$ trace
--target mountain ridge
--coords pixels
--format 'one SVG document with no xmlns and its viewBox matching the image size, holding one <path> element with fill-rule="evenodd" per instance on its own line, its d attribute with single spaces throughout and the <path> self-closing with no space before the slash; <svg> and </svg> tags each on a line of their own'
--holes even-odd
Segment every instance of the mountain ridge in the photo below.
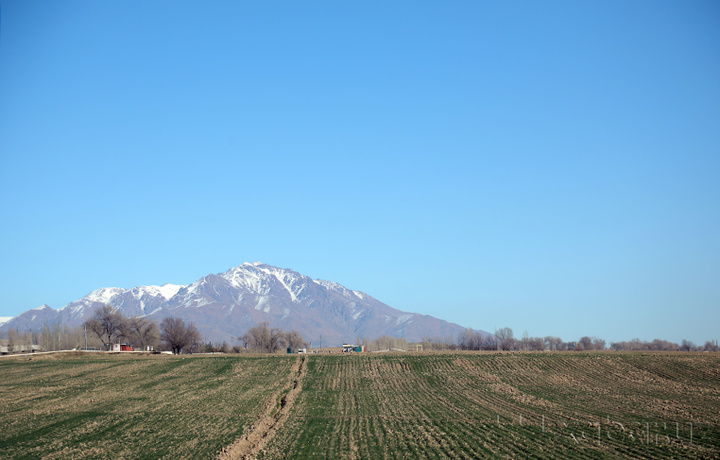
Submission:
<svg viewBox="0 0 720 460">
<path fill-rule="evenodd" d="M 464 327 L 431 316 L 397 310 L 381 302 L 363 291 L 351 290 L 340 284 L 325 280 L 313 279 L 290 269 L 276 267 L 259 262 L 247 262 L 220 273 L 207 275 L 188 285 L 173 284 L 138 286 L 128 289 L 113 287 L 99 288 L 57 310 L 45 305 L 25 312 L 0 325 L 0 331 L 15 327 L 19 330 L 39 330 L 45 324 L 57 322 L 73 327 L 81 324 L 91 316 L 95 309 L 109 303 L 126 316 L 142 316 L 158 321 L 170 316 L 193 322 L 207 340 L 233 342 L 250 328 L 262 322 L 287 330 L 297 329 L 308 341 L 316 341 L 321 337 L 325 344 L 337 345 L 345 341 L 353 341 L 358 337 L 372 339 L 385 335 L 404 338 L 411 342 L 427 338 L 455 339 Z"/>
</svg>

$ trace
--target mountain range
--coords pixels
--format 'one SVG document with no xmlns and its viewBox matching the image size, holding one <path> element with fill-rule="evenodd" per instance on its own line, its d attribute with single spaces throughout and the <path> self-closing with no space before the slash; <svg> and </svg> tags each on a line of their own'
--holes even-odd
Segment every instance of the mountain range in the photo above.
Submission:
<svg viewBox="0 0 720 460">
<path fill-rule="evenodd" d="M 223 273 L 208 275 L 189 285 L 140 286 L 129 289 L 113 288 L 101 288 L 57 310 L 45 305 L 25 312 L 0 325 L 0 332 L 13 328 L 19 331 L 40 330 L 44 324 L 54 324 L 58 322 L 71 327 L 78 326 L 91 317 L 95 309 L 106 304 L 116 307 L 124 316 L 143 316 L 158 322 L 170 315 L 194 323 L 207 341 L 237 343 L 236 338 L 255 325 L 264 322 L 287 331 L 294 329 L 300 332 L 307 341 L 317 344 L 321 337 L 323 345 L 338 345 L 344 342 L 354 342 L 357 337 L 372 339 L 382 336 L 401 337 L 412 343 L 427 338 L 455 338 L 465 327 L 430 316 L 397 310 L 360 291 L 354 291 L 334 282 L 312 279 L 294 271 L 257 262 L 242 264 Z"/>
</svg>

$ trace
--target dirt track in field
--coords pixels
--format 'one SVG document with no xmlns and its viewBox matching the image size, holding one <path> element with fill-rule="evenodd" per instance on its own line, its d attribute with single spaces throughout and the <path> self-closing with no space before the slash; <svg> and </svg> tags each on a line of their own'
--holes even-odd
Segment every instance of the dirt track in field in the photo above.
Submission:
<svg viewBox="0 0 720 460">
<path fill-rule="evenodd" d="M 302 381 L 307 371 L 305 364 L 306 356 L 299 357 L 293 365 L 287 382 L 281 389 L 272 396 L 258 419 L 242 437 L 223 449 L 217 457 L 218 460 L 227 460 L 254 459 L 257 455 L 272 438 L 288 417 L 294 403 L 295 399 L 302 389 Z"/>
<path fill-rule="evenodd" d="M 266 459 L 297 458 L 401 459 L 406 458 L 468 459 L 481 458 L 720 458 L 720 353 L 496 353 L 448 352 L 323 355 L 229 355 L 195 356 L 85 354 L 81 353 L 0 358 L 0 458 L 98 458 L 135 459 L 140 451 L 145 457 L 171 460 L 179 458 Z"/>
</svg>

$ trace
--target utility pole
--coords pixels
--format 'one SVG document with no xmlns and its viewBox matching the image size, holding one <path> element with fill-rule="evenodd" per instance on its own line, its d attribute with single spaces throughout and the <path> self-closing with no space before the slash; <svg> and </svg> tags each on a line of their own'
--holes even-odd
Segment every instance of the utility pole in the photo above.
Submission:
<svg viewBox="0 0 720 460">
<path fill-rule="evenodd" d="M 85 350 L 86 352 L 88 347 L 87 338 L 87 327 L 85 324 L 84 328 L 85 336 Z"/>
</svg>

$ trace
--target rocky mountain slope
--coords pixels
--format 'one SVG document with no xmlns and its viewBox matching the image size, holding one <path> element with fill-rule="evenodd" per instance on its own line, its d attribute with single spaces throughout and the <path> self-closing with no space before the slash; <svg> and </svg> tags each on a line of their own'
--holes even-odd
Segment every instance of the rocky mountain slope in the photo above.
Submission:
<svg viewBox="0 0 720 460">
<path fill-rule="evenodd" d="M 287 330 L 296 329 L 309 341 L 318 344 L 322 335 L 323 345 L 338 345 L 344 341 L 354 341 L 358 337 L 370 339 L 385 335 L 405 338 L 409 341 L 418 341 L 425 337 L 437 338 L 456 337 L 463 327 L 431 316 L 399 311 L 362 292 L 350 290 L 339 284 L 322 280 L 315 280 L 289 269 L 279 268 L 257 262 L 242 264 L 223 273 L 208 275 L 187 286 L 166 284 L 162 286 L 141 286 L 130 289 L 112 288 L 101 288 L 57 310 L 45 305 L 25 312 L 0 326 L 0 331 L 15 327 L 20 331 L 41 329 L 44 325 L 59 321 L 68 326 L 80 325 L 91 316 L 95 309 L 108 303 L 118 308 L 126 316 L 143 316 L 159 321 L 168 316 L 175 316 L 194 323 L 206 339 L 215 342 L 226 340 L 231 343 L 251 327 L 262 322 Z"/>
</svg>

